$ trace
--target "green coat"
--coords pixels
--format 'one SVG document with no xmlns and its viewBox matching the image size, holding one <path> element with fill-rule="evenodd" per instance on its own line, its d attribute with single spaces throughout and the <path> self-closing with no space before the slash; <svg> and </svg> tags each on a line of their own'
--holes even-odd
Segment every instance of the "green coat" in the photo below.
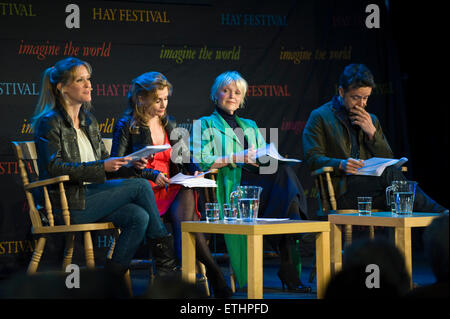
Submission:
<svg viewBox="0 0 450 319">
<path fill-rule="evenodd" d="M 203 117 L 196 121 L 194 121 L 192 139 L 193 155 L 194 159 L 203 171 L 208 170 L 218 157 L 228 156 L 228 155 L 242 151 L 244 147 L 240 142 L 238 138 L 226 121 L 215 111 L 209 116 Z M 225 235 L 225 240 L 230 257 L 230 261 L 240 286 L 247 284 L 247 257 L 246 236 L 240 235 Z M 216 194 L 218 202 L 222 204 L 230 202 L 230 194 L 236 187 L 240 185 L 241 179 L 242 165 L 238 164 L 233 166 L 229 165 L 218 170 Z M 255 122 L 248 119 L 243 119 L 236 116 L 236 122 L 243 130 L 249 146 L 253 145 L 256 149 L 266 146 L 266 142 Z"/>
<path fill-rule="evenodd" d="M 312 111 L 303 132 L 302 143 L 303 141 L 304 158 L 310 170 L 315 170 L 327 166 L 338 168 L 341 160 L 349 158 L 351 153 L 351 140 L 350 131 L 343 113 L 339 111 L 336 98 L 333 98 L 331 101 Z M 393 153 L 383 133 L 379 121 L 375 115 L 370 114 L 373 123 L 376 129 L 375 137 L 370 141 L 366 134 L 360 129 L 358 137 L 360 147 L 360 159 L 367 159 L 374 157 L 393 158 Z M 346 174 L 342 171 L 336 168 L 332 181 L 337 197 L 345 193 L 347 189 L 347 183 Z"/>
</svg>

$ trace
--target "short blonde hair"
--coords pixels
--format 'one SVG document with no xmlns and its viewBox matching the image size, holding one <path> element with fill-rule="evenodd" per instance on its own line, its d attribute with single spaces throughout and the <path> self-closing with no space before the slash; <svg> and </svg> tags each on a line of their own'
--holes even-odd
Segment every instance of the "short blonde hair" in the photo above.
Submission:
<svg viewBox="0 0 450 319">
<path fill-rule="evenodd" d="M 248 87 L 246 80 L 236 71 L 227 71 L 217 76 L 211 88 L 210 97 L 214 104 L 217 104 L 217 100 L 216 95 L 219 90 L 233 82 L 235 83 L 238 88 L 241 92 L 243 97 L 242 96 L 241 102 L 239 108 L 243 108 Z"/>
</svg>

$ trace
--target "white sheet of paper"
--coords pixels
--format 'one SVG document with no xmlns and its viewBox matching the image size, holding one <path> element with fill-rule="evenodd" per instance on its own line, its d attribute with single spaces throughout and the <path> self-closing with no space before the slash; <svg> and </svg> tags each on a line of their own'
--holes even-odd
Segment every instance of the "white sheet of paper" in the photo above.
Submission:
<svg viewBox="0 0 450 319">
<path fill-rule="evenodd" d="M 170 183 L 173 184 L 178 184 L 183 185 L 183 186 L 192 188 L 193 187 L 217 187 L 217 183 L 213 180 L 202 177 L 201 176 L 206 174 L 208 172 L 205 172 L 200 175 L 196 176 L 191 175 L 187 175 L 180 173 L 177 174 L 170 179 Z"/>
<path fill-rule="evenodd" d="M 159 152 L 164 151 L 170 148 L 172 146 L 169 144 L 166 144 L 162 145 L 155 145 L 147 146 L 138 151 L 135 152 L 126 156 L 127 157 L 131 157 L 132 159 L 129 163 L 124 166 L 129 167 L 133 165 L 133 163 L 141 158 L 146 158 L 153 154 L 155 154 Z"/>
<path fill-rule="evenodd" d="M 266 163 L 270 160 L 264 158 L 267 156 L 277 160 L 280 161 L 291 163 L 299 163 L 303 161 L 296 159 L 294 159 L 286 158 L 280 155 L 275 146 L 273 143 L 269 143 L 271 144 L 266 145 L 266 147 L 261 148 L 256 151 L 256 158 L 260 160 L 261 163 Z"/>
<path fill-rule="evenodd" d="M 409 160 L 403 156 L 401 159 L 383 158 L 374 157 L 364 161 L 364 166 L 357 171 L 356 175 L 379 176 L 383 173 L 385 168 L 392 165 L 397 165 L 395 166 L 399 167 Z"/>
</svg>

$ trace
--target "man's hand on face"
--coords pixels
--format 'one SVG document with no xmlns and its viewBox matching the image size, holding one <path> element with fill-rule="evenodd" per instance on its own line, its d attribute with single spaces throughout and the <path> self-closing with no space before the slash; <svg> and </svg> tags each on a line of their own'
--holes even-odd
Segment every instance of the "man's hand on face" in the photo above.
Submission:
<svg viewBox="0 0 450 319">
<path fill-rule="evenodd" d="M 359 125 L 364 132 L 368 135 L 369 139 L 373 138 L 376 132 L 376 128 L 373 124 L 370 114 L 362 107 L 358 106 L 354 106 L 349 112 L 349 117 L 353 125 Z"/>
</svg>

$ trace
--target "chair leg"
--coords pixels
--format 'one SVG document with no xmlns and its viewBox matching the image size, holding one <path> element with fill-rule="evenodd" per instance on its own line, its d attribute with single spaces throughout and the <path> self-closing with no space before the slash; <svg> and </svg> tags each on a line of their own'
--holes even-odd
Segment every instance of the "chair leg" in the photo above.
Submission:
<svg viewBox="0 0 450 319">
<path fill-rule="evenodd" d="M 131 281 L 130 270 L 128 269 L 124 276 L 124 278 L 125 284 L 131 297 L 133 296 L 132 283 Z"/>
<path fill-rule="evenodd" d="M 229 266 L 230 272 L 230 287 L 232 291 L 232 293 L 235 293 L 236 289 L 235 275 L 232 268 L 231 264 L 231 262 Z"/>
<path fill-rule="evenodd" d="M 74 241 L 75 235 L 73 234 L 69 234 L 67 235 L 66 236 L 66 245 L 64 254 L 63 265 L 63 271 L 65 271 L 66 267 L 72 262 L 74 247 Z"/>
<path fill-rule="evenodd" d="M 27 274 L 34 274 L 37 270 L 46 242 L 46 238 L 47 237 L 44 236 L 40 237 L 37 243 L 30 262 L 28 267 Z"/>
<path fill-rule="evenodd" d="M 351 245 L 352 241 L 352 225 L 345 225 L 345 245 L 347 246 Z"/>
<path fill-rule="evenodd" d="M 113 253 L 114 253 L 115 245 L 117 241 L 118 237 L 118 233 L 119 232 L 115 231 L 114 238 L 109 249 L 109 250 L 107 254 L 107 259 L 112 259 Z"/>
<path fill-rule="evenodd" d="M 87 231 L 88 232 L 84 232 L 84 241 L 85 255 L 87 268 L 92 269 L 96 268 L 95 267 L 94 255 L 93 246 L 92 240 L 91 233 Z"/>
<path fill-rule="evenodd" d="M 206 268 L 204 264 L 199 261 L 197 261 L 198 271 L 202 276 L 203 283 L 205 290 L 206 296 L 210 296 L 210 292 L 209 288 L 208 281 L 206 274 Z"/>
</svg>

